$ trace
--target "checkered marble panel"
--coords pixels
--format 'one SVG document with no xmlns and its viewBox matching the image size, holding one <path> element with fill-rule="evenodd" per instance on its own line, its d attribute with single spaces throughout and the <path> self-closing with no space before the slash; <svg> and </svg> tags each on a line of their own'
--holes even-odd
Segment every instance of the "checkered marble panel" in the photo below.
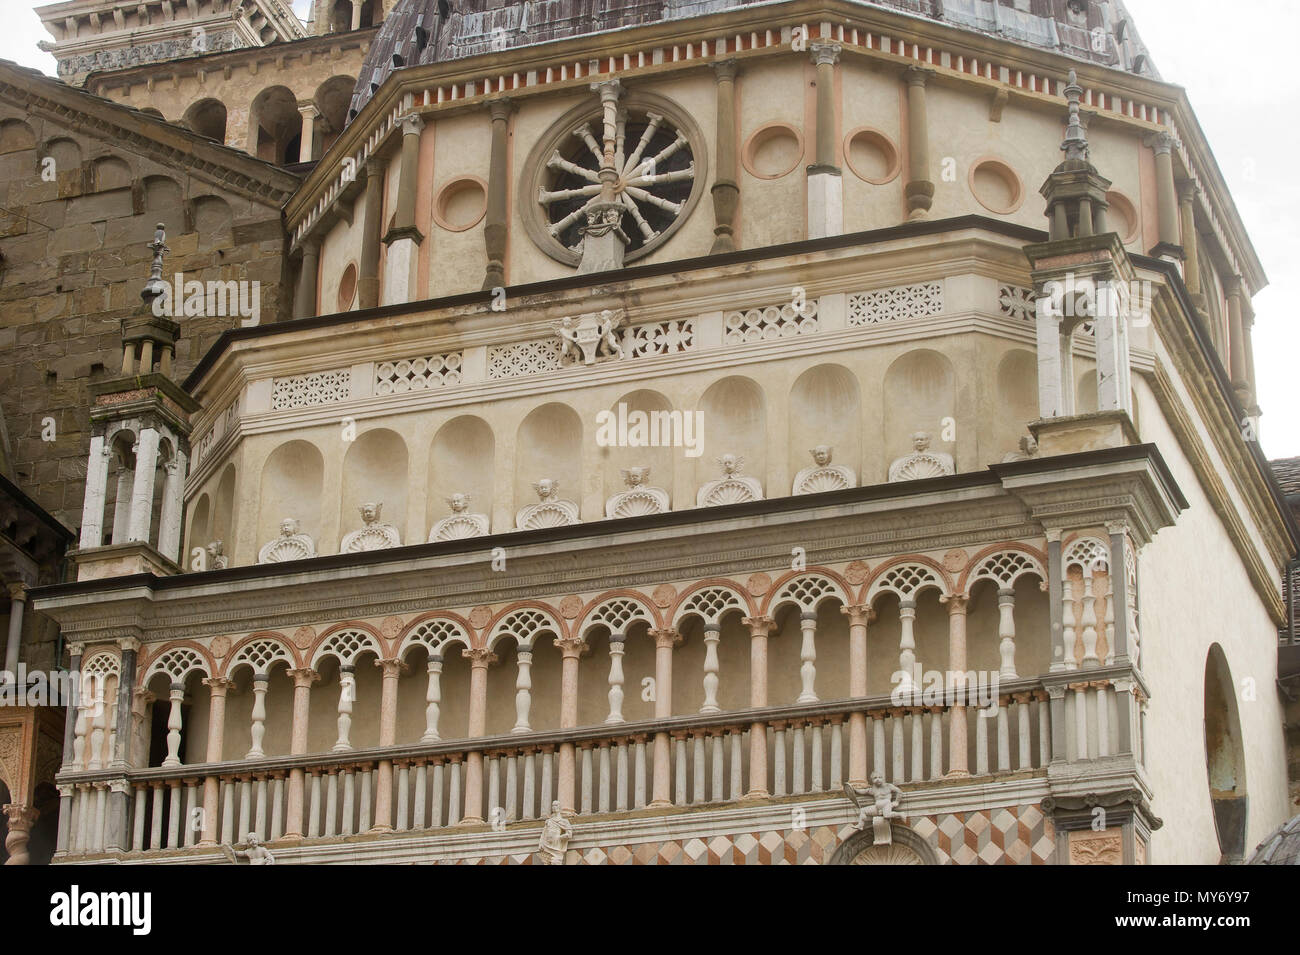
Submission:
<svg viewBox="0 0 1300 955">
<path fill-rule="evenodd" d="M 571 849 L 566 860 L 568 865 L 796 865 L 829 863 L 839 845 L 857 832 L 850 824 L 839 827 L 821 826 L 800 830 L 775 830 L 635 844 Z M 1054 851 L 1054 830 L 1040 806 L 1034 804 L 935 816 L 910 816 L 910 827 L 931 844 L 943 864 L 1048 864 Z M 531 853 L 456 860 L 454 864 L 503 865 L 535 864 Z"/>
</svg>

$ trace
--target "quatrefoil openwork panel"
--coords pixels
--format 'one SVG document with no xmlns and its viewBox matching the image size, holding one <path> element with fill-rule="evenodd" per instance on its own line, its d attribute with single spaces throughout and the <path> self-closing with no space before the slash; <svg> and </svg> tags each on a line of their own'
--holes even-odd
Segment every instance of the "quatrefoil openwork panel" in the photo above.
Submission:
<svg viewBox="0 0 1300 955">
<path fill-rule="evenodd" d="M 613 125 L 607 125 L 600 94 L 593 90 L 588 100 L 561 118 L 537 142 L 525 164 L 518 201 L 529 237 L 549 256 L 575 268 L 581 262 L 583 228 L 588 225 L 587 212 L 603 198 L 601 170 L 605 164 L 607 139 L 613 144 L 613 199 L 623 207 L 622 230 L 626 237 L 624 264 L 640 258 L 667 242 L 689 216 L 702 195 L 707 178 L 706 140 L 690 115 L 668 99 L 654 94 L 621 88 Z"/>
<path fill-rule="evenodd" d="M 447 619 L 434 619 L 421 624 L 417 627 L 404 639 L 398 655 L 404 661 L 409 650 L 418 645 L 424 646 L 431 655 L 445 655 L 446 649 L 455 643 L 467 649 L 470 645 L 469 635 L 458 623 Z"/>
</svg>

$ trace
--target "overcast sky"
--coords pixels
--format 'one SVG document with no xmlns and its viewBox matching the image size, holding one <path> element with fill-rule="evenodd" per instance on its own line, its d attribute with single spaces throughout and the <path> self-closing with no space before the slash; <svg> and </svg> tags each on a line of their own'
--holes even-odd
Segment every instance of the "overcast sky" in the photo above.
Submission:
<svg viewBox="0 0 1300 955">
<path fill-rule="evenodd" d="M 1164 80 L 1185 86 L 1271 283 L 1255 297 L 1256 322 L 1253 342 L 1262 419 L 1260 426 L 1262 445 L 1268 457 L 1300 456 L 1300 348 L 1300 332 L 1286 303 L 1300 301 L 1300 238 L 1300 177 L 1296 173 L 1300 128 L 1293 112 L 1300 97 L 1300 76 L 1295 63 L 1295 37 L 1300 34 L 1300 5 L 1285 0 L 1125 0 Z M 54 59 L 37 48 L 38 41 L 49 38 L 32 9 L 45 4 L 21 0 L 4 0 L 5 7 L 15 7 L 0 34 L 0 56 L 54 74 Z M 310 0 L 292 0 L 295 10 L 304 17 Z"/>
</svg>

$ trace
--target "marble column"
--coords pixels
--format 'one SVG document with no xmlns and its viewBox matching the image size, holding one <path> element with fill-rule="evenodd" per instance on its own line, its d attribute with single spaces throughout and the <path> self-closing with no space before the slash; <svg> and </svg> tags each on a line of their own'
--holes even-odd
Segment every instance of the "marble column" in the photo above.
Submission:
<svg viewBox="0 0 1300 955">
<path fill-rule="evenodd" d="M 39 811 L 32 807 L 27 807 L 17 804 L 8 804 L 2 807 L 8 821 L 8 833 L 5 840 L 5 848 L 9 856 L 4 865 L 9 866 L 24 866 L 29 864 L 30 858 L 27 848 L 30 836 L 30 830 L 39 816 Z"/>
<path fill-rule="evenodd" d="M 867 628 L 875 618 L 875 610 L 865 605 L 841 607 L 841 611 L 849 620 L 849 694 L 851 698 L 860 699 L 868 696 L 867 651 Z M 866 712 L 856 711 L 849 714 L 849 762 L 848 783 L 856 788 L 863 789 L 869 785 L 869 775 L 867 765 L 867 741 Z"/>
<path fill-rule="evenodd" d="M 80 673 L 83 645 L 75 642 L 69 644 L 70 661 L 69 665 L 70 681 L 74 692 L 70 693 L 65 710 L 65 720 L 62 767 L 64 771 L 77 766 L 76 739 L 76 725 L 81 708 L 79 704 L 82 684 Z"/>
<path fill-rule="evenodd" d="M 358 286 L 358 301 L 360 309 L 374 308 L 379 304 L 379 274 L 380 242 L 382 231 L 384 165 L 375 157 L 365 162 L 365 184 L 361 221 L 362 237 Z"/>
<path fill-rule="evenodd" d="M 290 751 L 293 756 L 307 753 L 311 686 L 320 679 L 319 673 L 312 668 L 289 669 L 288 674 L 293 681 L 294 693 Z M 287 799 L 285 838 L 301 838 L 303 834 L 303 815 L 305 778 L 303 769 L 295 768 L 290 771 Z"/>
<path fill-rule="evenodd" d="M 682 642 L 682 636 L 674 629 L 650 630 L 651 637 L 655 640 L 656 652 L 655 659 L 654 714 L 657 721 L 672 717 L 672 675 L 673 649 Z M 667 731 L 657 731 L 654 738 L 653 761 L 653 782 L 651 807 L 672 806 L 670 737 Z"/>
<path fill-rule="evenodd" d="M 1243 318 L 1243 305 L 1244 291 L 1241 277 L 1234 275 L 1225 284 L 1229 323 L 1229 361 L 1231 382 L 1243 409 L 1249 409 L 1251 405 L 1246 356 L 1245 329 Z"/>
<path fill-rule="evenodd" d="M 483 288 L 489 290 L 506 285 L 504 270 L 508 233 L 507 211 L 508 205 L 508 120 L 515 107 L 510 98 L 500 98 L 489 103 L 492 130 L 489 166 L 489 179 L 484 234 L 488 262 Z"/>
<path fill-rule="evenodd" d="M 28 587 L 20 582 L 8 584 L 8 591 L 10 599 L 9 620 L 4 659 L 4 670 L 10 674 L 9 678 L 17 684 L 22 630 Z"/>
<path fill-rule="evenodd" d="M 1199 238 L 1195 222 L 1195 204 L 1201 192 L 1199 185 L 1193 180 L 1185 179 L 1178 182 L 1178 194 L 1180 229 L 1185 264 L 1184 269 L 1184 282 L 1195 309 L 1205 321 L 1206 300 L 1202 293 L 1199 257 Z M 1212 338 L 1217 342 L 1218 335 L 1212 329 Z"/>
<path fill-rule="evenodd" d="M 935 70 L 926 67 L 912 66 L 907 68 L 905 75 L 907 85 L 908 167 L 908 180 L 905 187 L 905 193 L 908 203 L 908 219 L 921 219 L 926 218 L 932 206 L 935 187 L 930 175 L 928 124 L 926 97 L 926 83 Z"/>
<path fill-rule="evenodd" d="M 560 716 L 560 730 L 571 729 L 577 725 L 579 662 L 581 655 L 588 650 L 588 645 L 578 637 L 556 641 L 556 645 L 562 652 L 562 662 Z M 558 784 L 556 796 L 564 813 L 573 815 L 577 809 L 576 793 L 575 750 L 573 742 L 563 742 L 559 748 L 559 759 Z M 543 806 L 543 810 L 549 810 L 549 806 Z"/>
<path fill-rule="evenodd" d="M 132 637 L 119 640 L 120 659 L 116 701 L 114 708 L 114 730 L 110 739 L 109 768 L 122 771 L 133 761 L 132 702 L 140 642 Z M 106 827 L 106 847 L 126 851 L 130 849 L 130 837 L 131 789 L 124 776 L 110 781 L 109 788 Z"/>
<path fill-rule="evenodd" d="M 80 542 L 80 549 L 102 546 L 104 514 L 109 463 L 111 458 L 111 449 L 102 435 L 94 435 L 90 442 Z"/>
<path fill-rule="evenodd" d="M 486 735 L 487 668 L 498 660 L 497 656 L 485 648 L 463 649 L 463 655 L 471 660 L 471 677 L 468 724 L 468 737 L 472 739 Z M 471 751 L 466 758 L 463 790 L 464 800 L 464 811 L 460 823 L 464 825 L 482 824 L 483 755 L 481 751 Z"/>
<path fill-rule="evenodd" d="M 157 464 L 160 436 L 158 431 L 151 427 L 146 427 L 139 433 L 131 497 L 129 531 L 127 540 L 147 542 L 150 536 L 155 472 Z"/>
<path fill-rule="evenodd" d="M 1172 157 L 1173 140 L 1168 132 L 1160 132 L 1153 137 L 1152 144 L 1155 160 L 1158 224 L 1158 240 L 1160 246 L 1180 247 L 1178 202 L 1174 179 Z"/>
<path fill-rule="evenodd" d="M 415 212 L 421 138 L 425 123 L 417 114 L 410 114 L 402 120 L 402 146 L 397 199 L 392 227 L 383 240 L 388 249 L 385 265 L 385 279 L 383 285 L 383 304 L 402 304 L 418 298 L 418 250 L 425 237 L 416 224 Z"/>
<path fill-rule="evenodd" d="M 715 218 L 714 239 L 710 252 L 714 254 L 730 252 L 736 250 L 734 223 L 739 200 L 739 177 L 737 157 L 735 97 L 735 81 L 737 73 L 737 60 L 731 58 L 713 63 L 716 85 L 717 107 L 717 168 L 712 193 Z"/>
<path fill-rule="evenodd" d="M 817 74 L 816 147 L 816 160 L 807 170 L 808 206 L 808 238 L 813 239 L 842 234 L 843 230 L 843 196 L 842 173 L 836 162 L 837 129 L 834 86 L 835 68 L 841 49 L 837 43 L 811 43 L 810 50 Z"/>
<path fill-rule="evenodd" d="M 775 625 L 771 616 L 745 617 L 743 623 L 750 629 L 751 641 L 751 707 L 756 709 L 768 706 L 767 668 L 768 658 L 768 638 Z M 766 723 L 756 720 L 750 726 L 750 783 L 745 798 L 766 798 L 769 794 L 767 787 L 767 750 Z"/>
<path fill-rule="evenodd" d="M 131 506 L 134 483 L 134 471 L 128 460 L 124 451 L 118 460 L 117 484 L 111 544 L 127 543 L 130 539 L 130 532 L 132 508 Z"/>
<path fill-rule="evenodd" d="M 966 625 L 967 621 L 968 595 L 954 594 L 947 598 L 949 617 L 949 667 L 957 695 L 950 709 L 949 736 L 949 766 L 948 777 L 968 777 L 966 707 L 965 703 L 968 691 L 966 684 L 967 654 Z"/>
<path fill-rule="evenodd" d="M 224 728 L 225 705 L 228 691 L 233 685 L 233 681 L 221 678 L 205 678 L 202 682 L 210 688 L 210 703 L 207 748 L 205 762 L 215 764 L 223 761 Z M 203 808 L 199 846 L 217 845 L 219 809 L 219 777 L 213 774 L 207 774 L 203 783 Z M 187 820 L 186 825 L 192 824 Z"/>
<path fill-rule="evenodd" d="M 317 316 L 317 294 L 320 248 L 320 240 L 316 237 L 309 237 L 302 242 L 302 253 L 295 293 L 293 318 L 298 319 L 310 318 Z"/>
<path fill-rule="evenodd" d="M 161 764 L 165 767 L 174 767 L 182 765 L 179 753 L 183 725 L 182 718 L 182 705 L 185 689 L 183 683 L 171 683 L 169 691 L 169 700 L 170 704 L 167 725 L 168 732 L 166 736 L 167 755 Z"/>
<path fill-rule="evenodd" d="M 304 163 L 309 162 L 316 158 L 314 152 L 314 137 L 316 121 L 321 115 L 315 104 L 310 101 L 299 101 L 298 110 L 302 118 L 298 163 Z"/>
<path fill-rule="evenodd" d="M 187 463 L 187 457 L 184 451 L 179 447 L 174 450 L 172 458 L 164 465 L 165 477 L 163 492 L 163 498 L 159 521 L 158 550 L 165 557 L 174 562 L 178 562 L 181 533 L 184 487 Z"/>
<path fill-rule="evenodd" d="M 375 665 L 382 669 L 382 680 L 379 735 L 379 747 L 390 747 L 396 743 L 398 681 L 403 668 L 402 660 L 396 659 L 375 660 Z M 393 764 L 391 760 L 383 759 L 377 763 L 375 801 L 372 831 L 392 831 Z"/>
</svg>

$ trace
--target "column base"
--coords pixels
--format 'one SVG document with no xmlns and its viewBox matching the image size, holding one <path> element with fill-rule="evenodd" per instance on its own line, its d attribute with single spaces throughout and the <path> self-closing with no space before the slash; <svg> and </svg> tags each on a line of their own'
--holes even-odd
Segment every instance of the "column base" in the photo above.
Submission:
<svg viewBox="0 0 1300 955">
<path fill-rule="evenodd" d="M 487 824 L 482 817 L 464 817 L 455 824 L 458 826 L 464 827 L 473 826 L 479 826 Z"/>
<path fill-rule="evenodd" d="M 960 779 L 971 778 L 972 774 L 966 770 L 951 770 L 942 778 L 949 779 Z"/>
<path fill-rule="evenodd" d="M 842 176 L 838 170 L 813 165 L 808 172 L 808 239 L 814 239 L 843 234 L 843 222 L 843 187 Z"/>
<path fill-rule="evenodd" d="M 741 801 L 765 800 L 771 798 L 771 793 L 765 790 L 751 790 L 740 797 Z"/>
<path fill-rule="evenodd" d="M 670 808 L 674 805 L 671 800 L 654 800 L 648 803 L 646 808 Z"/>
</svg>

